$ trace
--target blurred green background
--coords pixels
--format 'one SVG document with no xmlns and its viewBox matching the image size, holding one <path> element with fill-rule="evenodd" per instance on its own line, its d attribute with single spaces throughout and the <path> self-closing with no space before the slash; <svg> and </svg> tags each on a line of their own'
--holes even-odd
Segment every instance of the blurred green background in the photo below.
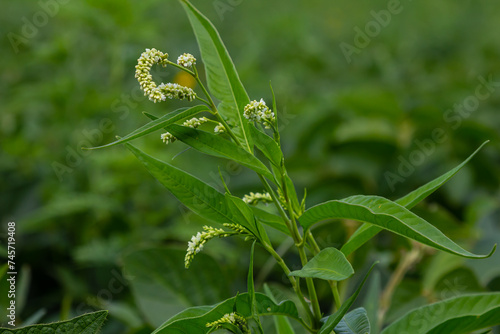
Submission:
<svg viewBox="0 0 500 334">
<path fill-rule="evenodd" d="M 200 57 L 194 36 L 180 5 L 175 1 L 31 1 L 3 1 L 0 13 L 1 51 L 0 74 L 0 242 L 5 245 L 7 221 L 17 222 L 18 325 L 64 319 L 97 309 L 110 309 L 110 315 L 102 333 L 147 333 L 180 310 L 191 305 L 211 304 L 245 290 L 249 244 L 241 240 L 212 240 L 187 272 L 182 265 L 187 241 L 206 222 L 185 210 L 123 147 L 83 152 L 80 147 L 104 144 L 148 122 L 141 111 L 160 115 L 184 104 L 174 100 L 155 105 L 142 96 L 134 76 L 135 61 L 144 49 L 154 47 L 170 54 L 172 60 L 185 51 Z M 394 200 L 457 165 L 486 140 L 492 141 L 451 181 L 415 210 L 468 250 L 485 253 L 500 239 L 500 33 L 500 6 L 494 1 L 403 2 L 387 17 L 389 1 L 305 1 L 193 0 L 194 5 L 212 20 L 226 44 L 251 99 L 271 100 L 269 80 L 277 96 L 284 150 L 290 172 L 300 194 L 307 187 L 307 205 L 357 194 L 377 194 Z M 424 257 L 399 286 L 388 316 L 389 322 L 415 306 L 465 293 L 481 291 L 500 291 L 500 259 L 499 252 L 488 260 L 470 261 L 439 253 Z M 256 177 L 243 168 L 187 150 L 180 142 L 166 147 L 157 133 L 134 143 L 156 157 L 170 161 L 220 188 L 217 166 L 221 167 L 230 188 L 237 195 L 262 190 Z M 356 270 L 362 272 L 376 259 L 381 260 L 376 276 L 384 285 L 409 243 L 388 233 L 383 233 L 360 250 L 353 259 Z M 277 268 L 269 266 L 267 254 L 257 250 L 257 283 L 268 280 L 281 298 L 286 298 L 285 279 Z M 333 221 L 314 230 L 321 246 L 339 247 L 353 230 L 351 225 Z M 173 68 L 153 70 L 156 81 L 183 80 Z M 2 278 L 0 322 L 5 324 L 6 282 Z M 326 288 L 322 288 L 324 310 L 330 305 Z M 353 53 L 346 57 L 340 46 L 349 44 Z M 294 253 L 288 255 L 292 267 L 300 265 Z M 348 294 L 357 279 L 342 288 Z M 4 246 L 0 256 L 7 259 Z M 275 235 L 276 246 L 282 241 Z"/>
</svg>

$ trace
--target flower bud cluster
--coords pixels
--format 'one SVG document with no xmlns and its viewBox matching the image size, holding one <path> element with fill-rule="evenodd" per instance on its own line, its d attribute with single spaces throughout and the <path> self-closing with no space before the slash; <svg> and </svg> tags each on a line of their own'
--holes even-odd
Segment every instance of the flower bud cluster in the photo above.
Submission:
<svg viewBox="0 0 500 334">
<path fill-rule="evenodd" d="M 244 195 L 243 200 L 246 203 L 250 205 L 255 205 L 259 203 L 259 202 L 264 203 L 270 203 L 272 202 L 272 198 L 270 194 L 266 192 L 267 193 L 256 193 L 250 192 L 250 194 Z"/>
<path fill-rule="evenodd" d="M 162 83 L 157 86 L 152 77 L 151 73 L 151 67 L 156 63 L 166 68 L 168 61 L 168 54 L 164 53 L 153 48 L 154 49 L 146 49 L 139 58 L 136 67 L 135 77 L 136 77 L 145 96 L 148 96 L 149 100 L 155 102 L 165 101 L 166 98 L 173 99 L 186 99 L 190 102 L 196 98 L 196 93 L 191 88 L 180 85 L 176 83 Z M 178 58 L 182 58 L 182 66 L 193 66 L 196 60 L 192 55 L 185 54 Z"/>
<path fill-rule="evenodd" d="M 235 233 L 231 232 L 228 232 L 221 229 L 216 228 L 208 226 L 203 226 L 203 232 L 199 232 L 192 237 L 188 244 L 187 252 L 185 256 L 185 267 L 188 269 L 195 255 L 200 252 L 203 248 L 205 243 L 209 240 L 216 237 L 220 238 L 229 236 Z"/>
<path fill-rule="evenodd" d="M 214 131 L 216 133 L 224 133 L 226 130 L 222 123 L 217 123 L 219 124 L 215 126 Z"/>
<path fill-rule="evenodd" d="M 186 68 L 190 68 L 194 65 L 196 64 L 196 60 L 194 56 L 188 53 L 185 53 L 180 56 L 179 56 L 177 60 L 177 64 Z"/>
<path fill-rule="evenodd" d="M 248 234 L 248 231 L 242 225 L 229 223 L 224 223 L 223 226 L 231 229 L 234 231 L 239 233 L 240 234 Z"/>
<path fill-rule="evenodd" d="M 205 117 L 198 118 L 194 117 L 194 118 L 185 121 L 182 125 L 187 127 L 196 128 L 200 126 L 200 125 L 209 121 L 209 119 Z M 175 142 L 177 140 L 171 133 L 167 132 L 162 134 L 161 133 L 161 138 L 164 143 L 167 144 Z"/>
<path fill-rule="evenodd" d="M 258 123 L 263 123 L 265 126 L 265 128 L 270 128 L 272 123 L 273 124 L 275 120 L 275 115 L 273 111 L 268 108 L 264 100 L 262 99 L 258 102 L 255 100 L 252 101 L 244 107 L 244 115 L 248 120 L 257 122 Z"/>
<path fill-rule="evenodd" d="M 248 327 L 248 323 L 246 319 L 238 314 L 234 312 L 233 312 L 229 314 L 225 314 L 222 318 L 213 322 L 209 323 L 206 324 L 206 327 L 217 329 L 223 328 L 221 324 L 228 323 L 232 324 L 239 328 L 242 333 L 245 334 L 249 334 L 251 333 Z"/>
</svg>

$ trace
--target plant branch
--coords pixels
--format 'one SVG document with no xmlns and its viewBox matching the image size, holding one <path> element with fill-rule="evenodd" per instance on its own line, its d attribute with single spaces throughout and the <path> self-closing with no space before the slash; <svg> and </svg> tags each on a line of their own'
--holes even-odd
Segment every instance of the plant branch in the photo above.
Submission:
<svg viewBox="0 0 500 334">
<path fill-rule="evenodd" d="M 390 307 L 393 295 L 396 288 L 400 283 L 406 274 L 415 264 L 419 262 L 423 253 L 423 249 L 422 245 L 415 242 L 412 242 L 413 247 L 410 251 L 405 253 L 400 260 L 394 272 L 391 276 L 390 279 L 382 293 L 380 299 L 380 306 L 378 314 L 378 318 L 379 324 L 382 324 L 386 313 Z"/>
</svg>

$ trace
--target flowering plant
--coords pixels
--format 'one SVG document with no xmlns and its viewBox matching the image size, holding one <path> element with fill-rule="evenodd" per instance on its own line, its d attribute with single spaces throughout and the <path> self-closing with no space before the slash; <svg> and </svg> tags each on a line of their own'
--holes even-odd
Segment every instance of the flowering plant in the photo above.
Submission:
<svg viewBox="0 0 500 334">
<path fill-rule="evenodd" d="M 478 255 L 465 250 L 428 222 L 410 210 L 436 190 L 458 172 L 474 155 L 477 151 L 460 165 L 396 201 L 377 196 L 360 195 L 324 202 L 309 208 L 305 206 L 305 196 L 299 200 L 293 182 L 288 175 L 280 141 L 278 107 L 271 87 L 272 101 L 268 104 L 261 98 L 250 100 L 229 55 L 216 30 L 209 20 L 186 0 L 181 0 L 196 35 L 205 69 L 207 86 L 200 78 L 197 68 L 199 62 L 192 54 L 184 53 L 174 62 L 169 59 L 169 55 L 155 49 L 148 49 L 140 55 L 136 69 L 136 77 L 144 93 L 151 101 L 160 103 L 168 98 L 201 103 L 173 111 L 160 117 L 145 113 L 152 121 L 103 148 L 123 143 L 163 185 L 181 202 L 192 211 L 218 227 L 207 225 L 189 240 L 184 262 L 187 269 L 211 239 L 237 236 L 248 240 L 251 257 L 246 291 L 215 305 L 189 308 L 164 322 L 154 333 L 209 333 L 222 329 L 234 333 L 263 333 L 261 317 L 274 316 L 277 333 L 294 333 L 299 331 L 291 323 L 300 324 L 303 332 L 326 334 L 331 333 L 375 333 L 382 326 L 391 294 L 383 295 L 377 321 L 368 318 L 366 310 L 362 308 L 349 311 L 371 271 L 366 273 L 352 295 L 344 300 L 339 293 L 338 284 L 354 275 L 354 269 L 347 257 L 384 229 L 411 240 L 412 251 L 408 253 L 406 265 L 415 263 L 425 248 L 432 248 L 466 258 L 479 259 L 489 257 L 495 250 L 495 246 L 487 255 Z M 231 160 L 256 172 L 264 189 L 264 193 L 251 193 L 241 198 L 234 196 L 224 182 L 224 194 L 185 171 L 148 155 L 130 144 L 132 140 L 160 130 L 165 130 L 160 137 L 165 144 L 181 141 L 196 150 L 212 156 Z M 432 304 L 412 311 L 383 329 L 382 334 L 403 333 L 463 333 L 499 324 L 500 293 L 484 293 L 467 296 L 462 296 Z M 296 296 L 296 303 L 288 299 L 278 303 L 270 290 L 255 292 L 253 270 L 254 247 L 260 247 L 271 255 L 284 272 Z M 328 219 L 347 219 L 363 223 L 341 248 L 329 247 L 321 249 L 316 241 L 313 228 L 318 223 Z M 172 66 L 192 76 L 198 85 L 199 92 L 175 83 L 155 83 L 150 72 L 153 65 Z M 270 230 L 275 230 L 292 241 L 302 265 L 301 269 L 292 271 L 269 238 Z M 317 292 L 318 280 L 328 283 L 331 296 L 331 307 L 326 309 L 320 305 Z M 265 211 L 258 203 L 266 203 L 269 209 Z M 399 282 L 391 280 L 392 288 Z"/>
</svg>

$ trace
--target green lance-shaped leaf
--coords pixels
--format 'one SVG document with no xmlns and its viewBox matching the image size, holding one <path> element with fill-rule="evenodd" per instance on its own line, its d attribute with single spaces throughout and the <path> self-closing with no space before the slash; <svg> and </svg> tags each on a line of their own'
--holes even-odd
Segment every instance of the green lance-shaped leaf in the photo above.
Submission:
<svg viewBox="0 0 500 334">
<path fill-rule="evenodd" d="M 403 197 L 395 201 L 397 203 L 410 210 L 412 208 L 439 188 L 461 170 L 489 141 L 486 141 L 473 153 L 464 161 L 462 163 L 446 173 L 431 181 L 415 190 Z M 348 255 L 360 247 L 380 232 L 383 229 L 374 225 L 366 224 L 366 223 L 356 230 L 356 231 L 343 246 L 340 250 L 346 255 Z"/>
<path fill-rule="evenodd" d="M 275 178 L 264 164 L 252 154 L 232 142 L 225 139 L 220 136 L 200 130 L 173 124 L 166 129 L 178 139 L 197 150 L 203 153 L 232 160 L 233 160 L 244 166 L 249 168 L 271 180 Z"/>
<path fill-rule="evenodd" d="M 89 313 L 66 321 L 62 321 L 48 324 L 40 324 L 19 328 L 0 328 L 0 334 L 37 334 L 54 333 L 77 334 L 93 334 L 98 333 L 102 325 L 106 318 L 108 311 L 99 311 L 97 312 Z"/>
<path fill-rule="evenodd" d="M 221 318 L 225 315 L 235 311 L 243 317 L 251 317 L 252 313 L 250 307 L 250 297 L 248 293 L 244 293 L 226 300 L 216 305 L 190 308 L 183 311 L 167 321 L 153 332 L 153 334 L 183 334 L 198 333 L 203 334 L 209 332 L 210 328 L 206 327 L 207 323 L 215 321 Z M 255 293 L 255 300 L 257 308 L 257 316 L 284 315 L 295 319 L 299 319 L 298 312 L 294 303 L 290 301 L 284 301 L 278 304 L 274 302 L 266 295 L 259 293 Z"/>
<path fill-rule="evenodd" d="M 341 306 L 337 311 L 326 319 L 326 321 L 320 329 L 318 334 L 330 334 L 333 329 L 338 325 L 356 299 L 360 292 L 363 286 L 374 267 L 377 263 L 376 261 L 372 266 L 368 272 L 365 276 L 363 280 L 354 293 L 354 294 L 349 297 Z"/>
<path fill-rule="evenodd" d="M 250 124 L 249 128 L 253 138 L 255 141 L 255 145 L 274 166 L 279 167 L 281 166 L 283 158 L 282 152 L 275 140 L 256 128 L 256 127 Z"/>
<path fill-rule="evenodd" d="M 260 332 L 262 332 L 262 326 L 258 314 L 256 299 L 255 295 L 254 276 L 253 278 L 254 273 L 253 269 L 254 263 L 254 251 L 256 240 L 252 244 L 251 251 L 248 276 L 247 281 L 247 289 L 249 297 L 250 305 L 251 316 L 254 321 L 256 329 Z"/>
<path fill-rule="evenodd" d="M 209 90 L 221 102 L 217 108 L 223 117 L 229 120 L 231 124 L 235 126 L 233 130 L 240 141 L 251 152 L 254 144 L 248 129 L 249 125 L 248 121 L 243 117 L 244 106 L 250 102 L 249 98 L 241 82 L 230 56 L 213 24 L 187 0 L 179 0 L 187 14 L 197 40 L 206 71 L 206 76 Z"/>
<path fill-rule="evenodd" d="M 451 333 L 456 334 L 469 333 L 484 328 L 500 325 L 500 293 L 482 293 L 484 294 L 465 295 L 449 299 L 429 305 L 424 306 L 411 311 L 384 329 L 380 334 L 401 334 L 405 333 L 418 334 L 444 334 Z"/>
<path fill-rule="evenodd" d="M 291 234 L 283 220 L 280 216 L 273 214 L 254 206 L 251 207 L 251 208 L 257 220 L 271 227 L 272 227 L 289 236 L 291 236 Z"/>
<path fill-rule="evenodd" d="M 239 224 L 245 227 L 254 235 L 261 241 L 265 242 L 270 244 L 270 241 L 265 230 L 256 220 L 254 214 L 252 210 L 243 200 L 239 198 L 226 193 L 225 196 L 228 206 L 232 214 L 233 220 L 239 222 Z"/>
<path fill-rule="evenodd" d="M 210 111 L 206 106 L 201 105 L 193 107 L 189 108 L 181 108 L 167 114 L 148 123 L 116 141 L 108 144 L 97 147 L 89 148 L 85 149 L 96 149 L 100 148 L 109 147 L 120 144 L 128 142 L 134 139 L 136 139 L 163 128 L 169 125 L 204 111 Z"/>
<path fill-rule="evenodd" d="M 244 225 L 244 223 L 235 218 L 228 204 L 224 195 L 212 187 L 195 177 L 169 164 L 156 159 L 146 154 L 138 149 L 127 143 L 126 146 L 143 164 L 150 173 L 162 184 L 181 202 L 191 210 L 204 218 L 220 224 L 228 223 Z"/>
<path fill-rule="evenodd" d="M 374 196 L 365 196 L 359 195 L 340 200 L 335 200 L 326 202 L 315 206 L 307 210 L 299 219 L 301 225 L 306 229 L 310 228 L 314 223 L 327 219 L 350 219 L 375 225 L 393 232 L 402 236 L 422 243 L 437 249 L 468 258 L 485 258 L 491 256 L 496 248 L 496 244 L 488 255 L 476 255 L 465 250 L 451 240 L 435 227 L 417 215 L 400 205 L 382 197 Z"/>
<path fill-rule="evenodd" d="M 339 281 L 344 280 L 354 274 L 354 270 L 344 254 L 335 248 L 325 248 L 312 258 L 301 270 L 297 270 L 290 273 L 291 276 L 321 278 L 319 279 Z"/>
<path fill-rule="evenodd" d="M 367 313 L 364 308 L 358 308 L 346 314 L 339 323 L 334 329 L 335 334 L 371 334 L 371 328 Z"/>
</svg>

